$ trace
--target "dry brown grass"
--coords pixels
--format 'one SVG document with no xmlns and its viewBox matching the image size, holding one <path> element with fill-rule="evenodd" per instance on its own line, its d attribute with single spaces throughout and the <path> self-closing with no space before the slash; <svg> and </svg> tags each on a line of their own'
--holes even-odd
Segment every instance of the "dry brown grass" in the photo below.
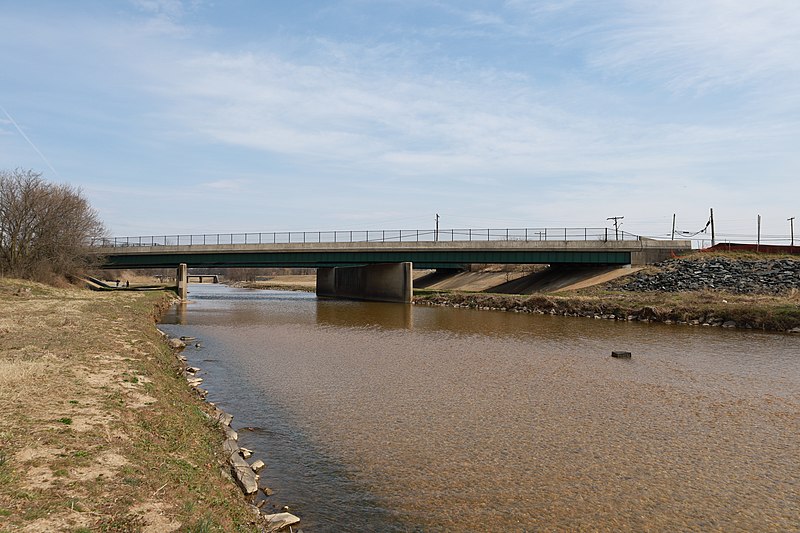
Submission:
<svg viewBox="0 0 800 533">
<path fill-rule="evenodd" d="M 288 290 L 310 292 L 315 290 L 316 286 L 316 275 L 277 275 L 267 280 L 251 282 L 234 282 L 233 286 L 242 288 Z"/>
<path fill-rule="evenodd" d="M 56 288 L 21 281 L 0 279 L 0 488 L 0 531 L 89 531 L 256 530 L 239 490 L 221 473 L 218 452 L 221 435 L 200 415 L 204 405 L 193 395 L 177 372 L 175 356 L 166 348 L 154 326 L 154 309 L 169 302 L 163 293 L 115 293 Z"/>
</svg>

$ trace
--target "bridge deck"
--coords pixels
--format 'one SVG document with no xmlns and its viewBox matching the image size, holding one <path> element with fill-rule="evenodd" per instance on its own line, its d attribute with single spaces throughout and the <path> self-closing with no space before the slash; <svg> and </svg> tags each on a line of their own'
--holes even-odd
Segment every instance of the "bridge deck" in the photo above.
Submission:
<svg viewBox="0 0 800 533">
<path fill-rule="evenodd" d="M 255 244 L 113 246 L 96 248 L 96 252 L 104 258 L 104 268 L 152 268 L 171 267 L 184 262 L 192 267 L 327 267 L 406 262 L 410 260 L 417 268 L 454 268 L 469 264 L 483 263 L 516 264 L 595 264 L 612 265 L 649 263 L 668 257 L 673 253 L 691 249 L 691 241 L 662 241 L 648 239 L 612 241 L 592 240 L 566 241 L 526 241 L 504 240 L 496 241 L 414 242 L 353 242 L 331 243 Z"/>
</svg>

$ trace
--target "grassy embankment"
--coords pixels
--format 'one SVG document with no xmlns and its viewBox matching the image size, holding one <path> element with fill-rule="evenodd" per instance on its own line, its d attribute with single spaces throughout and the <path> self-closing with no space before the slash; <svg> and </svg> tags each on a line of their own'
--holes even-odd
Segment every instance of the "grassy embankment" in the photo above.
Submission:
<svg viewBox="0 0 800 533">
<path fill-rule="evenodd" d="M 188 388 L 185 379 L 178 374 L 178 362 L 154 326 L 155 318 L 171 302 L 171 294 L 160 292 L 137 293 L 97 292 L 75 289 L 59 289 L 28 282 L 0 279 L 0 518 L 0 530 L 57 531 L 245 531 L 258 530 L 238 488 L 222 473 L 220 451 L 221 433 L 201 415 L 204 405 Z"/>
</svg>

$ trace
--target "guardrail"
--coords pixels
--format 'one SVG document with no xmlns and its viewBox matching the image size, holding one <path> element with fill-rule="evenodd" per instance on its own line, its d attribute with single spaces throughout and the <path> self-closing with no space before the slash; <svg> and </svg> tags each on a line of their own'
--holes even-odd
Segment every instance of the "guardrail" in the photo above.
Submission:
<svg viewBox="0 0 800 533">
<path fill-rule="evenodd" d="M 296 231 L 261 233 L 228 233 L 117 237 L 93 239 L 91 245 L 95 247 L 137 247 L 201 245 L 325 243 L 386 242 L 434 242 L 479 241 L 589 241 L 640 240 L 639 236 L 623 231 L 610 228 L 526 228 L 484 229 L 466 228 L 468 229 L 420 230 L 360 230 L 301 232 Z"/>
</svg>

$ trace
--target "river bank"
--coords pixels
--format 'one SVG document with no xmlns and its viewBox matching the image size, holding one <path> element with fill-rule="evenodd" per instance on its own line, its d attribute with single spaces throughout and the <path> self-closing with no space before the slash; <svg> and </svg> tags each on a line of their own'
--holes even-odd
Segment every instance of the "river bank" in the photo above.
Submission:
<svg viewBox="0 0 800 533">
<path fill-rule="evenodd" d="M 155 326 L 158 315 L 172 303 L 171 293 L 93 292 L 71 288 L 55 288 L 25 281 L 0 279 L 0 504 L 0 531 L 203 531 L 216 530 L 261 531 L 261 525 L 224 468 L 221 429 L 203 414 L 210 410 L 187 385 L 178 361 Z"/>
<path fill-rule="evenodd" d="M 696 254 L 683 258 L 674 258 L 608 282 L 579 290 L 527 295 L 519 295 L 432 291 L 415 291 L 415 303 L 421 305 L 438 305 L 591 318 L 762 330 L 800 333 L 800 261 L 792 258 L 767 258 L 753 254 Z"/>
<path fill-rule="evenodd" d="M 527 296 L 496 294 L 430 292 L 425 294 L 415 294 L 414 305 L 432 305 L 523 313 L 546 314 L 573 317 L 648 322 L 658 322 L 672 324 L 781 331 L 800 333 L 800 310 L 796 298 L 769 296 L 745 296 L 716 292 L 702 292 L 672 295 L 623 293 L 605 291 L 601 294 L 557 295 L 537 295 Z"/>
</svg>

